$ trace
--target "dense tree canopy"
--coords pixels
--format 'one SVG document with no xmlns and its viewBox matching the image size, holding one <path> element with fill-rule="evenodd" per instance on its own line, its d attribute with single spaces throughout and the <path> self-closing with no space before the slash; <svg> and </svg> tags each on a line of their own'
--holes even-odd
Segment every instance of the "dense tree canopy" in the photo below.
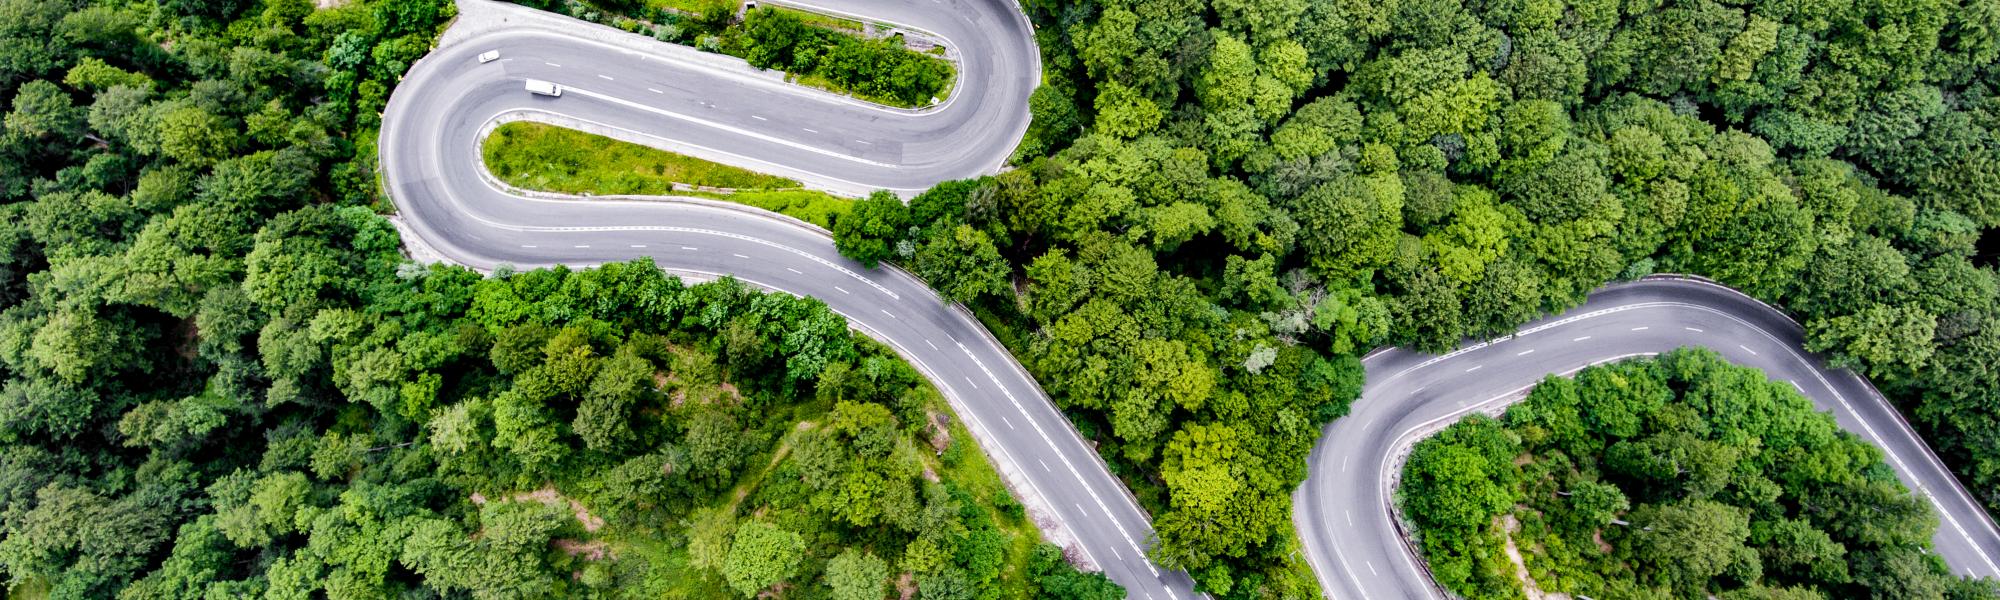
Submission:
<svg viewBox="0 0 2000 600">
<path fill-rule="evenodd" d="M 390 89 L 452 15 L 448 1 L 356 0 L 321 8 L 308 0 L 155 3 L 0 0 L 0 213 L 0 341 L 0 595 L 41 598 L 720 598 L 780 589 L 795 597 L 884 598 L 894 584 L 935 598 L 1109 598 L 1123 593 L 1100 574 L 1080 574 L 1059 551 L 1036 543 L 1034 527 L 937 393 L 897 356 L 860 338 L 818 300 L 762 294 L 731 279 L 689 287 L 645 260 L 590 269 L 486 273 L 406 262 L 376 192 L 373 130 Z"/>
<path fill-rule="evenodd" d="M 1879 450 L 1837 426 L 1793 389 L 1752 369 L 1730 365 L 1708 350 L 1682 350 L 1655 357 L 1587 368 L 1572 379 L 1549 377 L 1498 420 L 1476 414 L 1417 444 L 1402 475 L 1400 501 L 1440 582 L 1468 598 L 1519 598 L 1528 584 L 1543 591 L 1602 598 L 1989 598 L 2000 591 L 1993 581 L 1954 578 L 1928 549 L 1938 521 L 1927 502 L 1900 486 Z M 1513 565 L 1502 547 L 1512 544 L 1523 558 L 1522 566 Z"/>
<path fill-rule="evenodd" d="M 1044 84 L 1029 101 L 1034 119 L 1008 173 L 942 186 L 912 201 L 905 217 L 876 212 L 867 219 L 904 228 L 844 228 L 842 243 L 909 266 L 962 243 L 961 225 L 983 231 L 1004 260 L 1009 289 L 954 296 L 985 315 L 1133 484 L 1162 527 L 1158 554 L 1222 597 L 1314 596 L 1263 500 L 1281 515 L 1313 433 L 1351 398 L 1349 356 L 1386 344 L 1438 351 L 1574 306 L 1607 281 L 1669 271 L 1709 276 L 1786 308 L 1806 325 L 1810 348 L 1868 375 L 1902 406 L 1986 505 L 2000 507 L 2000 370 L 2000 279 L 1994 275 L 1995 175 L 2000 173 L 2000 4 L 1978 0 L 1903 3 L 1541 0 L 1515 2 L 1275 0 L 1025 1 L 1043 52 Z M 1219 432 L 1232 429 L 1247 460 L 1229 470 L 1190 471 L 1168 446 L 1216 448 Z M 1224 541 L 1185 522 L 1220 523 L 1200 497 L 1218 490 L 1242 490 Z M 1151 373 L 1210 385 L 1205 398 L 1185 403 L 1144 384 Z M 994 274 L 930 274 L 931 281 L 980 281 Z M 994 269 L 969 259 L 949 268 Z"/>
</svg>

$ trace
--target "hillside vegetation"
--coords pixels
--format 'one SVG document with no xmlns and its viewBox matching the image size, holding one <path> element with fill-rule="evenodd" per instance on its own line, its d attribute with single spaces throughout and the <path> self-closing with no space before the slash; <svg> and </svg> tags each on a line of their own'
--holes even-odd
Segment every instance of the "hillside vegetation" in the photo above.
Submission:
<svg viewBox="0 0 2000 600">
<path fill-rule="evenodd" d="M 1993 582 L 1955 579 L 1929 550 L 1938 519 L 1930 504 L 1901 486 L 1880 450 L 1844 430 L 1786 383 L 1769 380 L 1758 370 L 1731 365 L 1709 350 L 1682 350 L 1658 356 L 1587 368 L 1570 378 L 1547 377 L 1498 420 L 1477 414 L 1416 445 L 1403 474 L 1399 500 L 1439 581 L 1470 600 L 1523 598 L 1523 585 L 1504 547 L 1513 544 L 1539 590 L 1595 598 L 1719 598 L 1723 600 L 1806 600 L 1832 598 L 1991 598 L 2000 591 Z M 1519 522 L 1518 532 L 1506 534 L 1503 520 Z"/>
<path fill-rule="evenodd" d="M 373 147 L 383 103 L 408 66 L 429 50 L 453 8 L 444 1 L 356 0 L 318 9 L 311 0 L 115 2 L 0 0 L 0 295 L 0 596 L 28 599 L 351 598 L 725 598 L 780 590 L 788 598 L 880 599 L 897 592 L 932 598 L 1117 598 L 1122 592 L 1101 575 L 1078 573 L 1053 546 L 1046 546 L 939 396 L 897 357 L 851 333 L 846 322 L 815 300 L 758 293 L 731 279 L 688 287 L 645 260 L 582 271 L 480 272 L 407 263 L 377 193 Z"/>
<path fill-rule="evenodd" d="M 982 312 L 1133 486 L 1156 518 L 1159 557 L 1222 598 L 1315 597 L 1312 581 L 1295 562 L 1288 512 L 1313 439 L 1354 394 L 1354 355 L 1385 344 L 1440 351 L 1576 305 L 1606 281 L 1668 271 L 1709 276 L 1785 308 L 1806 324 L 1810 348 L 1862 371 L 1887 393 L 1989 509 L 2000 503 L 2000 312 L 1994 270 L 2000 182 L 2000 3 L 1992 0 L 1392 0 L 1109 0 L 1029 2 L 1046 81 L 1029 99 L 1034 121 L 1009 173 L 941 186 L 906 207 L 865 201 L 834 225 L 844 251 L 868 261 L 896 260 Z"/>
</svg>

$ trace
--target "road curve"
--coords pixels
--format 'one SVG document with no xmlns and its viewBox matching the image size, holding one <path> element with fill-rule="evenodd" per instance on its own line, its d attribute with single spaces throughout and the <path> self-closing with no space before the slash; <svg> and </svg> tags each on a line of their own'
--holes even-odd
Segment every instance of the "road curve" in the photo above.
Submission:
<svg viewBox="0 0 2000 600">
<path fill-rule="evenodd" d="M 1528 324 L 1510 338 L 1469 345 L 1443 357 L 1393 349 L 1366 358 L 1367 383 L 1351 414 L 1328 425 L 1309 458 L 1309 477 L 1295 493 L 1294 521 L 1325 594 L 1336 599 L 1444 598 L 1400 536 L 1389 510 L 1390 485 L 1401 475 L 1395 457 L 1426 435 L 1474 410 L 1499 410 L 1547 374 L 1569 374 L 1588 365 L 1691 346 L 1710 348 L 1734 363 L 1761 369 L 1772 379 L 1793 382 L 1820 410 L 1832 412 L 1839 425 L 1881 448 L 1902 482 L 1930 501 L 1942 521 L 1934 539 L 1939 554 L 1956 573 L 2000 577 L 2000 530 L 1895 410 L 1869 384 L 1850 371 L 1831 369 L 1803 350 L 1802 328 L 1776 309 L 1720 285 L 1687 279 L 1657 278 L 1605 287 L 1574 311 Z"/>
<path fill-rule="evenodd" d="M 380 174 L 414 243 L 445 260 L 477 268 L 587 265 L 649 257 L 671 272 L 697 276 L 731 275 L 769 289 L 821 299 L 858 329 L 896 349 L 943 392 L 1019 493 L 1041 498 L 1039 520 L 1052 520 L 1074 539 L 1074 546 L 1135 598 L 1186 600 L 1196 597 L 1186 574 L 1156 568 L 1144 555 L 1153 538 L 1148 517 L 1009 352 L 963 309 L 945 302 L 920 281 L 899 269 L 869 269 L 839 256 L 826 233 L 759 210 L 690 202 L 550 200 L 520 197 L 490 184 L 480 160 L 479 137 L 497 118 L 526 113 L 554 115 L 677 147 L 694 146 L 727 162 L 830 178 L 870 188 L 921 189 L 939 181 L 992 172 L 1022 135 L 1037 59 L 1027 23 L 1008 0 L 881 1 L 815 0 L 822 7 L 927 29 L 956 43 L 963 58 L 959 89 L 945 106 L 925 111 L 888 110 L 715 67 L 713 57 L 690 59 L 673 49 L 652 53 L 603 40 L 622 33 L 570 20 L 559 30 L 530 26 L 554 17 L 483 0 L 460 0 L 461 20 L 445 37 L 448 42 L 414 65 L 389 101 L 380 137 Z M 569 89 L 561 98 L 534 97 L 523 90 L 527 78 L 553 81 Z M 477 53 L 500 49 L 504 59 L 480 65 Z"/>
</svg>

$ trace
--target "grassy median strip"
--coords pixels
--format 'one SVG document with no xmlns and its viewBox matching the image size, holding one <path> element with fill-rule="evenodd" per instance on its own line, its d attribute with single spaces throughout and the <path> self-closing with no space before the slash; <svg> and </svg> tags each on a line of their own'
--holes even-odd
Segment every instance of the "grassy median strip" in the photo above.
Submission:
<svg viewBox="0 0 2000 600">
<path fill-rule="evenodd" d="M 672 192 L 675 183 L 704 187 L 756 190 L 799 188 L 799 182 L 570 129 L 535 122 L 514 122 L 500 125 L 484 143 L 483 157 L 494 174 L 507 183 L 524 188 L 567 193 L 605 195 L 664 195 Z"/>
<path fill-rule="evenodd" d="M 852 202 L 823 192 L 800 189 L 800 182 L 579 131 L 536 122 L 513 122 L 501 125 L 484 141 L 482 153 L 488 168 L 502 181 L 523 189 L 574 194 L 607 195 L 683 195 L 725 200 L 774 211 L 828 228 L 836 215 L 847 213 Z M 735 191 L 675 191 L 675 184 L 727 189 Z"/>
</svg>

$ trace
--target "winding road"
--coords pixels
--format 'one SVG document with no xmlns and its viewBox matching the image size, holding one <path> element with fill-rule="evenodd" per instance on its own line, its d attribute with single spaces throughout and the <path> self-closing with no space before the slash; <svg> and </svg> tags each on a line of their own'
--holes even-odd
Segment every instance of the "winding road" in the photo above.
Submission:
<svg viewBox="0 0 2000 600">
<path fill-rule="evenodd" d="M 380 143 L 380 172 L 408 236 L 438 258 L 477 268 L 591 265 L 647 257 L 671 272 L 703 279 L 727 274 L 764 288 L 821 299 L 858 329 L 892 347 L 937 385 L 1045 529 L 1059 529 L 1081 555 L 1139 599 L 1191 600 L 1193 580 L 1147 561 L 1152 534 L 1148 517 L 1021 366 L 976 320 L 905 272 L 890 268 L 871 270 L 840 256 L 826 233 L 766 212 L 715 203 L 538 199 L 512 194 L 489 182 L 481 162 L 480 137 L 498 119 L 539 115 L 733 164 L 786 174 L 825 188 L 920 190 L 939 181 L 992 173 L 1011 152 L 1026 128 L 1026 98 L 1036 81 L 1037 57 L 1026 20 L 1009 0 L 822 1 L 819 7 L 921 28 L 959 44 L 961 84 L 946 104 L 924 111 L 891 110 L 772 80 L 732 61 L 504 3 L 460 0 L 461 15 L 439 47 L 408 72 L 385 111 Z M 524 92 L 526 79 L 550 80 L 567 88 L 559 99 Z M 481 65 L 476 55 L 497 48 L 504 58 Z"/>
<path fill-rule="evenodd" d="M 479 144 L 492 125 L 511 119 L 547 120 L 699 157 L 796 178 L 811 186 L 851 194 L 886 188 L 908 196 L 939 181 L 996 172 L 1025 131 L 1027 96 L 1040 78 L 1031 27 L 1010 0 L 813 0 L 812 8 L 922 29 L 946 40 L 960 59 L 959 84 L 945 104 L 922 110 L 890 109 L 792 85 L 737 61 L 499 2 L 459 0 L 460 15 L 439 48 L 413 66 L 389 101 L 380 135 L 380 172 L 414 252 L 476 268 L 592 265 L 648 256 L 668 271 L 701 279 L 730 275 L 764 288 L 821 299 L 859 330 L 891 346 L 939 387 L 1045 530 L 1127 589 L 1131 599 L 1180 600 L 1198 597 L 1187 575 L 1156 567 L 1144 555 L 1153 537 L 1147 516 L 1015 359 L 967 311 L 943 301 L 915 277 L 894 268 L 870 270 L 840 256 L 824 231 L 766 212 L 719 203 L 530 198 L 492 183 L 481 164 Z M 1498 407 L 1539 378 L 1622 357 L 1699 344 L 1797 385 L 1845 426 L 1886 449 L 1899 475 L 1937 504 L 1944 521 L 1936 542 L 1947 563 L 1965 574 L 2000 575 L 2000 532 L 1886 402 L 1853 374 L 1826 370 L 1799 351 L 1799 328 L 1772 309 L 1719 287 L 1687 281 L 1652 281 L 1609 287 L 1572 314 L 1531 325 L 1519 335 L 1436 358 L 1394 349 L 1367 358 L 1368 384 L 1352 415 L 1330 424 L 1310 459 L 1310 477 L 1296 493 L 1295 523 L 1326 594 L 1336 598 L 1440 598 L 1397 534 L 1386 503 L 1397 451 L 1464 412 Z M 567 89 L 560 99 L 530 95 L 523 90 L 527 79 L 551 80 Z M 501 50 L 502 59 L 481 64 L 476 55 Z"/>
<path fill-rule="evenodd" d="M 1444 598 L 1406 545 L 1390 511 L 1391 486 L 1400 475 L 1399 457 L 1421 438 L 1473 411 L 1494 412 L 1521 398 L 1532 385 L 1548 374 L 1569 374 L 1590 365 L 1692 346 L 1710 348 L 1736 364 L 1759 368 L 1772 379 L 1790 382 L 1847 430 L 1881 448 L 1902 482 L 1928 500 L 1941 518 L 1933 543 L 1948 566 L 1962 575 L 2000 577 L 2000 530 L 1888 402 L 1854 372 L 1830 369 L 1804 351 L 1801 327 L 1776 309 L 1722 286 L 1691 279 L 1657 278 L 1611 286 L 1594 293 L 1582 308 L 1525 325 L 1509 338 L 1469 345 L 1442 357 L 1392 349 L 1365 358 L 1367 383 L 1351 414 L 1328 425 L 1309 459 L 1309 479 L 1295 492 L 1294 521 L 1325 594 L 1336 599 Z"/>
</svg>

